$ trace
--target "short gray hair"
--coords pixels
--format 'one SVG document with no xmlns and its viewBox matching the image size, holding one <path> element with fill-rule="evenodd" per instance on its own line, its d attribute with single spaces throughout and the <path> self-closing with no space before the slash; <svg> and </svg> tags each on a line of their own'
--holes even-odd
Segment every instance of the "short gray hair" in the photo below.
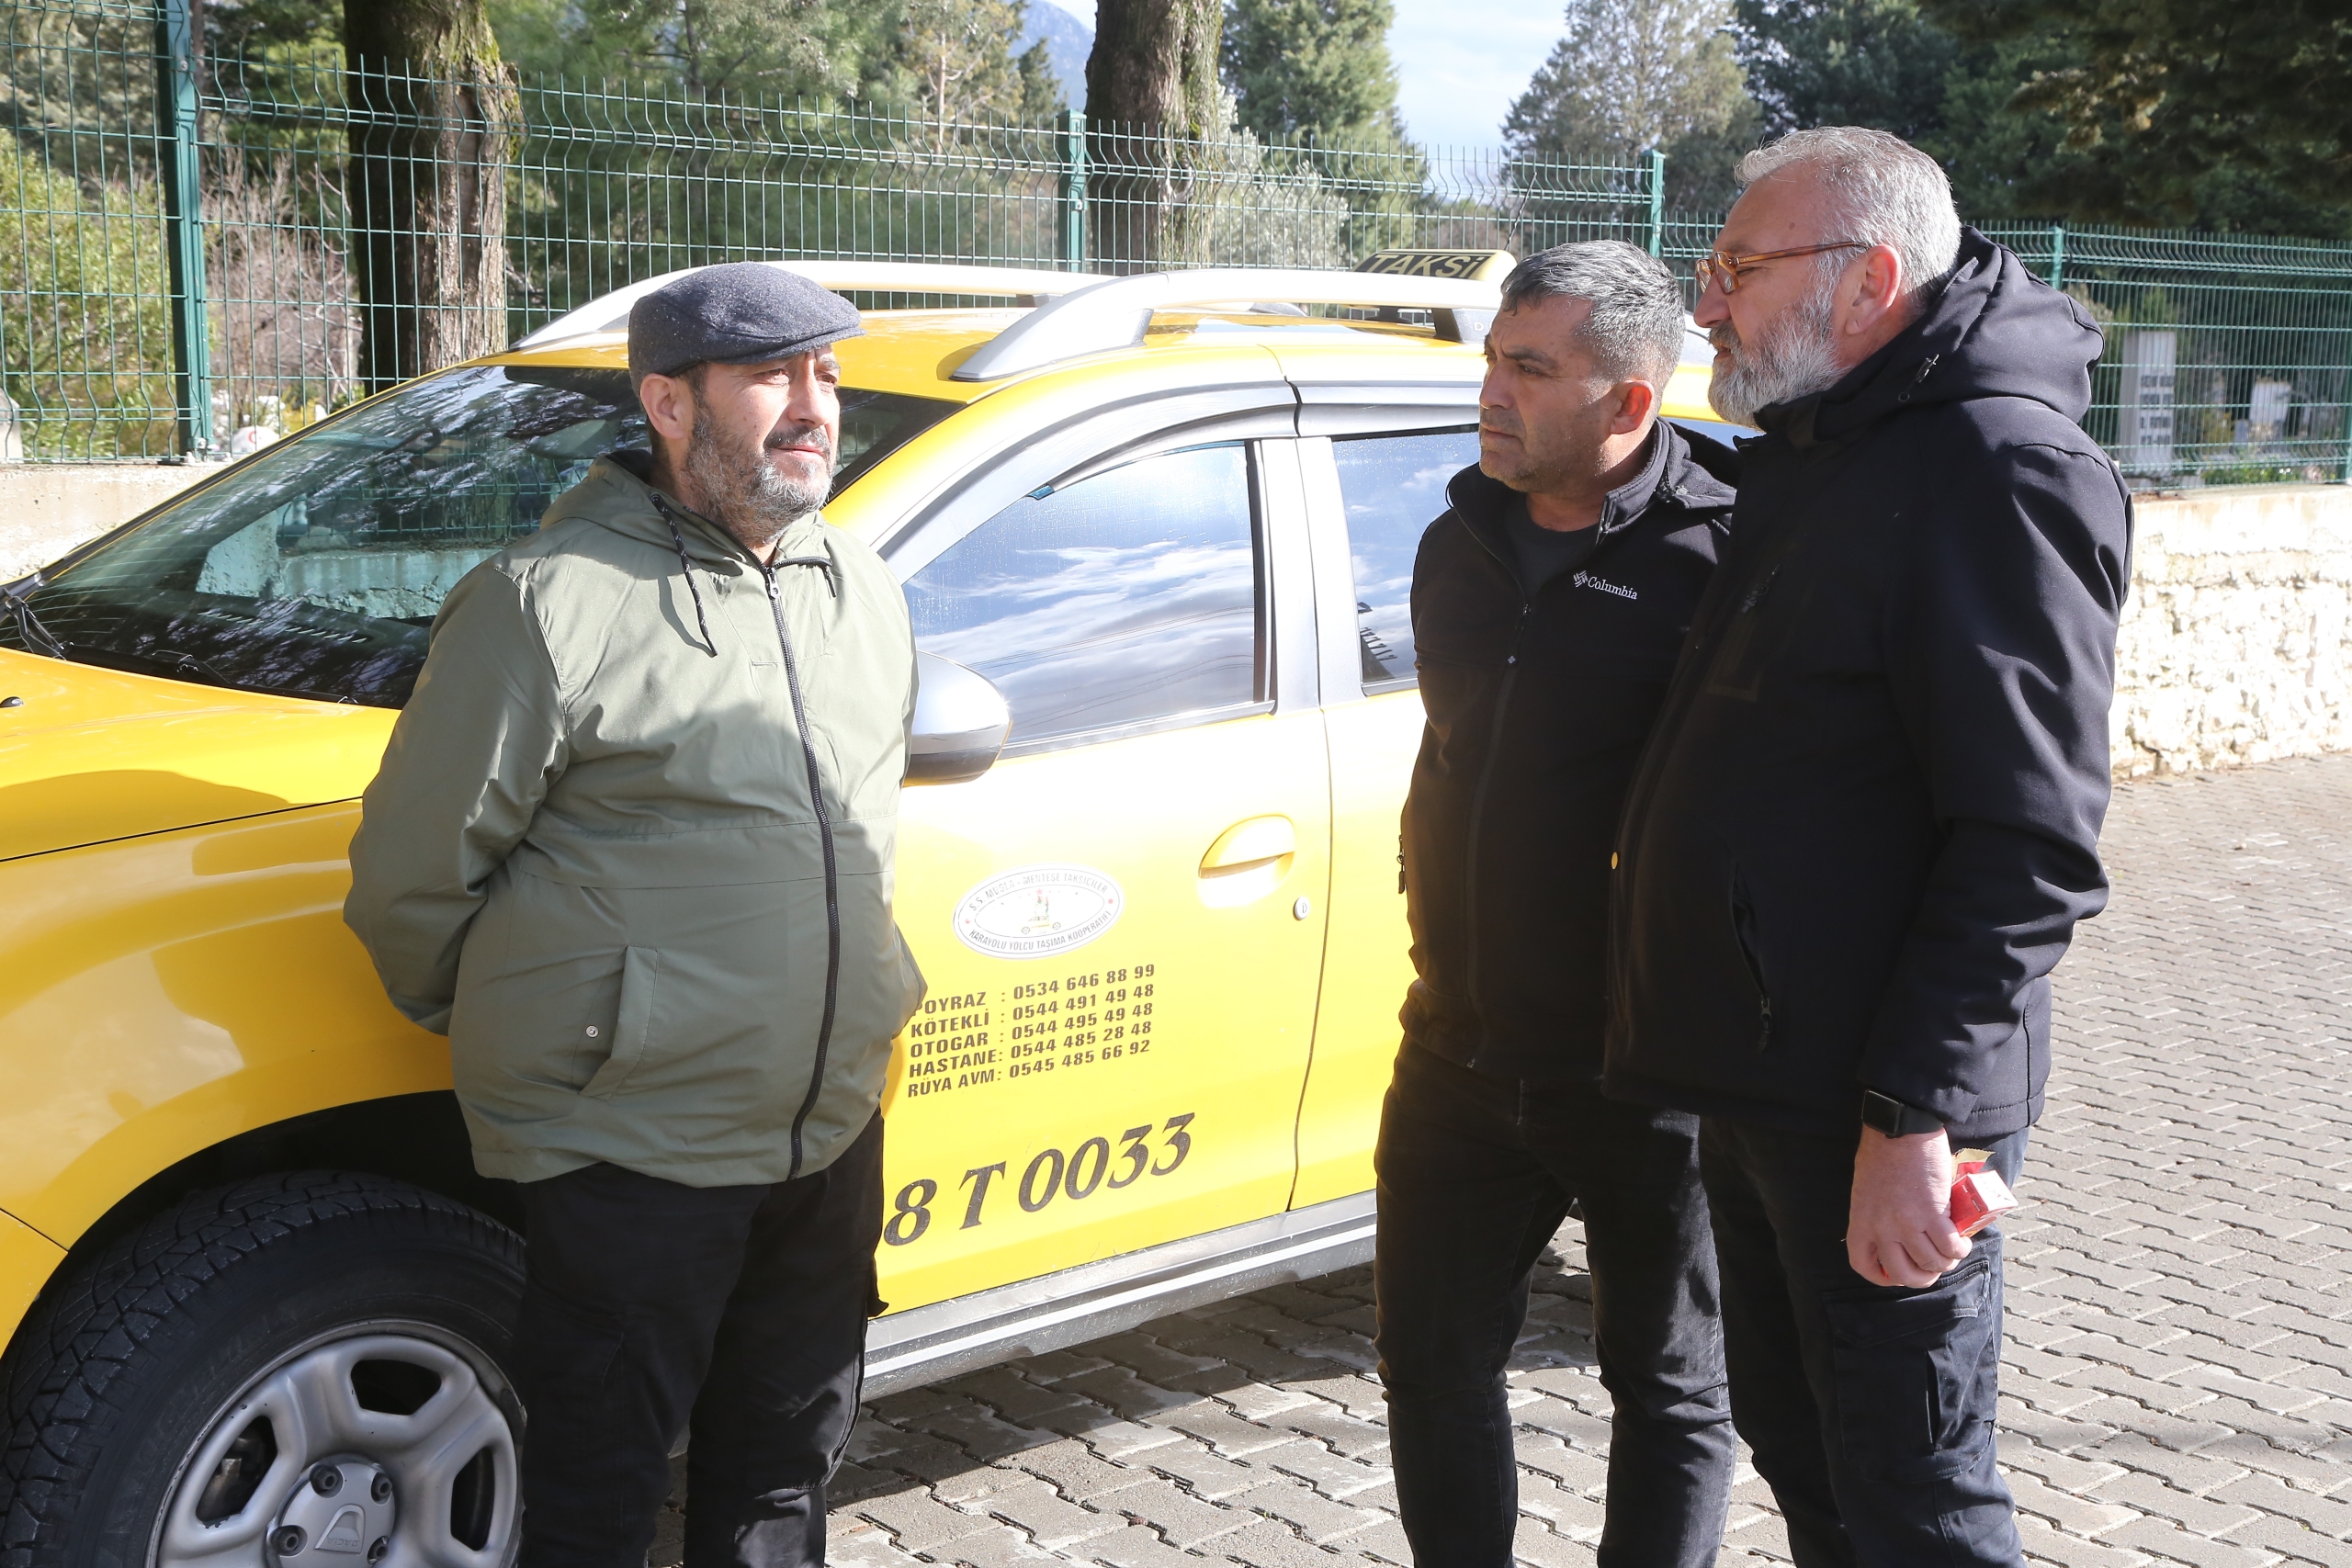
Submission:
<svg viewBox="0 0 2352 1568">
<path fill-rule="evenodd" d="M 1662 387 L 1679 361 L 1683 337 L 1683 313 L 1679 286 L 1665 265 L 1640 249 L 1620 241 L 1597 241 L 1559 245 L 1528 256 L 1515 266 L 1501 285 L 1501 310 L 1513 311 L 1524 304 L 1561 297 L 1589 301 L 1592 310 L 1577 331 L 1576 339 L 1590 355 L 1597 370 L 1613 381 L 1639 378 Z"/>
<path fill-rule="evenodd" d="M 1892 247 L 1900 258 L 1911 301 L 1915 303 L 1949 276 L 1957 263 L 1961 228 L 1947 174 L 1936 161 L 1902 139 L 1882 130 L 1852 126 L 1830 126 L 1792 131 L 1743 156 L 1737 167 L 1737 181 L 1743 190 L 1769 176 L 1789 171 L 1807 175 L 1826 197 L 1829 228 L 1821 240 L 1854 240 Z M 1830 252 L 1823 257 L 1824 271 L 1849 264 L 1851 255 Z"/>
</svg>

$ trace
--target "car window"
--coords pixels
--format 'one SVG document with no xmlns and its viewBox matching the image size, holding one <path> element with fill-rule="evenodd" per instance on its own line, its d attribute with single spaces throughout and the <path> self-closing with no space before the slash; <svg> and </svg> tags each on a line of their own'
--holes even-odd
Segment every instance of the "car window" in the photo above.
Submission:
<svg viewBox="0 0 2352 1568">
<path fill-rule="evenodd" d="M 646 444 L 645 423 L 622 369 L 503 367 L 463 368 L 418 380 L 279 444 L 65 568 L 28 599 L 30 619 L 0 616 L 0 645 L 36 650 L 52 637 L 76 660 L 292 695 L 395 707 L 406 700 L 424 656 L 431 620 L 459 577 L 513 539 L 533 533 L 552 499 L 582 477 L 597 454 Z M 839 490 L 956 404 L 845 389 Z"/>
<path fill-rule="evenodd" d="M 1423 533 L 1446 508 L 1445 487 L 1453 475 L 1478 460 L 1477 434 L 1473 429 L 1339 439 L 1332 444 L 1347 519 L 1357 608 L 1362 679 L 1366 691 L 1385 690 L 1417 679 L 1409 598 L 1416 556 Z"/>
<path fill-rule="evenodd" d="M 1246 448 L 1236 444 L 1204 446 L 1147 458 L 1019 499 L 910 578 L 906 588 L 918 646 L 982 672 L 1005 694 L 1013 717 L 1009 745 L 1035 744 L 1154 721 L 1208 715 L 1258 700 L 1260 637 L 1258 548 Z"/>
</svg>

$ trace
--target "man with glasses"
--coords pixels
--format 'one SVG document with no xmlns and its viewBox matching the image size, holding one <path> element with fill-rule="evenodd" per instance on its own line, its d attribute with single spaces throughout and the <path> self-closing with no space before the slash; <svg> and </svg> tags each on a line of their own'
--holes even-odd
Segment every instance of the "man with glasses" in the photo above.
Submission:
<svg viewBox="0 0 2352 1568">
<path fill-rule="evenodd" d="M 1950 1209 L 1956 1148 L 1977 1145 L 2013 1185 L 2051 1063 L 2050 971 L 2106 895 L 2096 843 L 2109 793 L 2108 728 L 2117 621 L 2128 578 L 2130 505 L 2115 468 L 2080 428 L 2101 338 L 2082 307 L 2036 280 L 2012 254 L 1958 222 L 1941 168 L 1894 136 L 1849 127 L 1795 132 L 1742 161 L 1743 193 L 1704 263 L 1696 319 L 1718 349 L 1710 399 L 1722 416 L 1765 432 L 1743 445 L 1736 528 L 1694 626 L 1620 827 L 1606 1088 L 1613 1096 L 1701 1113 L 1701 1169 L 1713 1220 L 1735 1421 L 1780 1503 L 1799 1565 L 2021 1564 L 2011 1500 L 1994 1461 L 2002 1259 L 1998 1229 L 1962 1235 Z"/>
</svg>

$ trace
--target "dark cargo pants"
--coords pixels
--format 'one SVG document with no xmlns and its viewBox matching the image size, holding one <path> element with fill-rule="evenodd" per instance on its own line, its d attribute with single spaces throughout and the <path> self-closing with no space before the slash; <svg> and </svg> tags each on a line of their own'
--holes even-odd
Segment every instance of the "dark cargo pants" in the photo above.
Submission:
<svg viewBox="0 0 2352 1568">
<path fill-rule="evenodd" d="M 1978 1234 L 1970 1257 L 1925 1290 L 1871 1284 L 1852 1270 L 1844 1248 L 1857 1134 L 1826 1138 L 1708 1117 L 1702 1131 L 1701 1167 L 1713 1215 L 1735 1421 L 1781 1506 L 1798 1568 L 2015 1568 L 2024 1562 L 2010 1495 L 1995 1465 L 1995 1428 L 2000 1339 L 2002 1243 L 1996 1227 Z M 2028 1136 L 2021 1131 L 1991 1145 L 1992 1165 L 2014 1186 Z"/>
<path fill-rule="evenodd" d="M 879 1115 L 826 1170 L 774 1185 L 691 1188 L 601 1163 L 522 1187 L 529 1252 L 514 1371 L 528 1420 L 522 1459 L 524 1538 L 518 1568 L 642 1568 L 669 1485 L 668 1454 L 691 1420 L 685 1562 L 689 1568 L 820 1568 L 825 1559 L 825 1483 L 837 1467 L 857 1410 L 866 1323 L 875 1303 L 874 1256 L 881 1227 L 883 1124 Z"/>
<path fill-rule="evenodd" d="M 1733 1457 L 1706 1205 L 1695 1174 L 1695 1117 L 1603 1100 L 1597 1089 L 1539 1089 L 1492 1079 L 1408 1044 L 1399 1054 L 1378 1142 L 1377 1337 L 1402 1523 L 1420 1568 L 1509 1568 L 1519 1496 L 1504 1371 L 1525 1316 L 1533 1264 L 1576 1200 L 1582 1207 L 1592 1284 L 1595 1347 L 1602 1381 L 1614 1403 L 1600 1568 L 1705 1568 L 1714 1562 L 1725 1519 Z"/>
</svg>

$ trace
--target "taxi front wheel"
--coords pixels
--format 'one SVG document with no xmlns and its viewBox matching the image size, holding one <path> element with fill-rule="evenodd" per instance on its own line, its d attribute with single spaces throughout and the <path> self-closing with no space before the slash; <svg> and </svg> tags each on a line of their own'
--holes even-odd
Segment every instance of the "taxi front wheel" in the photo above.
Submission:
<svg viewBox="0 0 2352 1568">
<path fill-rule="evenodd" d="M 522 1243 L 512 1232 L 471 1209 L 411 1186 L 367 1175 L 307 1172 L 258 1179 L 193 1197 L 114 1243 L 49 1291 L 9 1351 L 4 1388 L 6 1449 L 0 1450 L 0 1564 L 14 1568 L 356 1568 L 364 1562 L 506 1568 L 518 1542 L 517 1453 L 523 1414 L 501 1368 L 522 1289 Z"/>
</svg>

